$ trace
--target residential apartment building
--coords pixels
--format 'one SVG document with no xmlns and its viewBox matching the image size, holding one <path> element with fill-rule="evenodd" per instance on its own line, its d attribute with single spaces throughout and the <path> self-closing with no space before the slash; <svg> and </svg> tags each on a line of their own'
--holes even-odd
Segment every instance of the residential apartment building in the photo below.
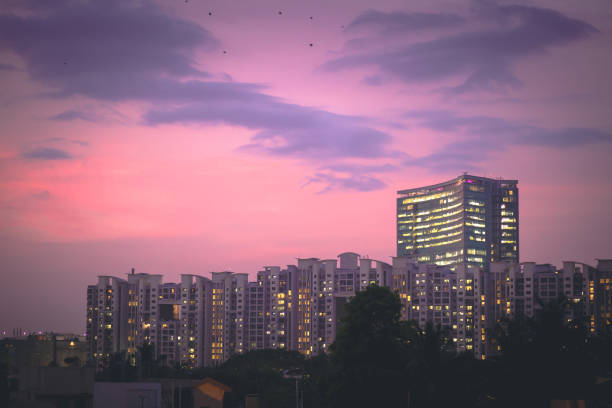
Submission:
<svg viewBox="0 0 612 408">
<path fill-rule="evenodd" d="M 99 276 L 97 285 L 89 286 L 87 290 L 87 321 L 86 325 L 88 348 L 100 368 L 110 361 L 112 354 L 124 350 L 129 350 L 130 340 L 128 325 L 128 318 L 130 311 L 130 305 L 128 299 L 128 284 L 126 280 L 109 276 Z"/>
<path fill-rule="evenodd" d="M 485 325 L 483 317 L 486 311 L 485 303 L 486 283 L 483 269 L 469 265 L 457 265 L 453 270 L 448 266 L 418 263 L 411 257 L 395 257 L 393 261 L 393 289 L 398 292 L 402 305 L 402 319 L 416 322 L 423 329 L 429 323 L 442 330 L 451 341 L 458 352 L 467 351 L 472 351 L 479 357 L 484 353 L 485 333 Z"/>
<path fill-rule="evenodd" d="M 564 262 L 560 269 L 548 264 L 522 263 L 507 261 L 492 262 L 487 269 L 471 264 L 439 265 L 420 262 L 414 257 L 394 257 L 392 264 L 360 257 L 357 253 L 346 252 L 333 259 L 304 258 L 287 267 L 267 266 L 257 273 L 256 281 L 248 282 L 248 275 L 228 272 L 213 272 L 210 277 L 183 274 L 179 283 L 163 283 L 160 275 L 131 273 L 126 279 L 102 276 L 87 291 L 87 339 L 92 356 L 102 368 L 114 353 L 124 351 L 133 356 L 144 343 L 153 344 L 156 358 L 172 366 L 198 367 L 219 364 L 234 355 L 251 350 L 275 348 L 298 351 L 308 356 L 326 352 L 335 339 L 347 302 L 358 292 L 373 284 L 388 287 L 397 292 L 402 303 L 401 318 L 415 322 L 423 329 L 429 322 L 443 329 L 458 351 L 468 351 L 483 359 L 496 353 L 498 347 L 490 340 L 500 319 L 520 316 L 533 317 L 542 304 L 564 297 L 570 303 L 565 316 L 569 321 L 579 319 L 587 322 L 591 334 L 610 329 L 612 317 L 612 260 L 599 260 L 596 268 L 578 262 Z"/>
<path fill-rule="evenodd" d="M 499 262 L 491 264 L 490 272 L 485 274 L 486 297 L 487 301 L 483 319 L 487 332 L 492 331 L 496 323 L 503 318 L 515 318 L 521 316 L 532 318 L 536 316 L 538 310 L 548 303 L 563 299 L 566 303 L 564 310 L 566 322 L 581 321 L 592 335 L 612 329 L 612 260 L 598 260 L 598 266 L 594 267 L 578 262 L 564 262 L 561 269 L 549 264 Z M 488 355 L 497 352 L 496 347 L 488 341 L 484 344 Z"/>
<path fill-rule="evenodd" d="M 297 265 L 291 265 L 283 269 L 277 266 L 269 266 L 258 272 L 256 282 L 248 282 L 248 275 L 228 272 L 212 272 L 210 278 L 193 275 L 181 275 L 181 283 L 163 283 L 161 275 L 131 272 L 126 279 L 107 276 L 99 277 L 97 285 L 88 286 L 87 315 L 87 337 L 91 354 L 101 368 L 107 364 L 113 353 L 124 351 L 133 356 L 144 343 L 152 344 L 156 358 L 171 366 L 199 367 L 221 363 L 233 355 L 256 349 L 279 348 L 298 351 L 306 355 L 313 355 L 326 351 L 335 338 L 338 323 L 343 314 L 344 304 L 358 291 L 371 284 L 390 286 L 392 279 L 392 266 L 383 262 L 362 258 L 357 253 L 339 254 L 339 259 L 321 260 L 317 258 L 298 259 Z"/>
<path fill-rule="evenodd" d="M 519 242 L 518 181 L 486 178 L 465 174 L 451 180 L 433 185 L 398 191 L 397 206 L 397 256 L 414 256 L 419 262 L 453 266 L 461 263 L 483 268 L 487 271 L 491 262 L 504 261 L 519 262 Z"/>
</svg>

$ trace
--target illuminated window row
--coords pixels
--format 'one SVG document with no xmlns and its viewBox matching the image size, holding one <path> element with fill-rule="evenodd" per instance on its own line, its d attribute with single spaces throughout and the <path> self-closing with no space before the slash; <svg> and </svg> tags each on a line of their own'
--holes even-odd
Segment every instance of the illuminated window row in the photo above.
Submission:
<svg viewBox="0 0 612 408">
<path fill-rule="evenodd" d="M 440 219 L 445 218 L 459 214 L 463 213 L 463 209 L 458 209 L 460 210 L 450 211 L 443 214 L 437 215 L 433 215 L 429 217 L 425 218 L 425 220 L 423 221 L 428 221 Z"/>
<path fill-rule="evenodd" d="M 402 204 L 408 204 L 428 201 L 436 199 L 438 199 L 450 196 L 454 194 L 454 192 L 448 191 L 444 191 L 442 192 L 428 195 L 419 197 L 409 198 L 402 200 Z"/>
<path fill-rule="evenodd" d="M 433 228 L 427 232 L 431 233 L 442 232 L 448 231 L 459 228 L 461 228 L 464 226 L 460 223 L 458 224 L 449 226 L 438 229 L 439 228 Z"/>
<path fill-rule="evenodd" d="M 444 238 L 447 238 L 455 236 L 462 234 L 462 231 L 457 231 L 450 233 L 446 234 L 442 234 L 434 236 L 430 236 L 425 238 L 420 238 L 415 241 L 417 242 L 427 242 L 436 240 Z"/>
<path fill-rule="evenodd" d="M 485 208 L 473 207 L 466 207 L 465 211 L 468 212 L 472 213 L 476 213 L 485 214 Z"/>
<path fill-rule="evenodd" d="M 413 229 L 416 230 L 439 226 L 460 221 L 461 221 L 461 217 L 457 217 L 452 219 L 427 224 L 423 224 L 415 226 Z"/>
<path fill-rule="evenodd" d="M 438 242 L 436 243 L 420 245 L 417 245 L 417 248 L 425 248 L 434 247 L 456 243 L 461 241 L 461 237 L 456 239 Z"/>
</svg>

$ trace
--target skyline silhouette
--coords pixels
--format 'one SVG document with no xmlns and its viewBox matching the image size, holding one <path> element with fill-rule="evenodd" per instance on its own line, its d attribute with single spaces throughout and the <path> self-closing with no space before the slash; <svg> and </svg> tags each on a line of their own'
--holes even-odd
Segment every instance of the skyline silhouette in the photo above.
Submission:
<svg viewBox="0 0 612 408">
<path fill-rule="evenodd" d="M 0 306 L 11 312 L 0 319 L 0 326 L 83 332 L 84 288 L 99 275 L 123 275 L 133 267 L 139 272 L 164 274 L 172 282 L 182 273 L 204 274 L 225 270 L 255 274 L 261 266 L 294 264 L 296 257 L 331 257 L 350 250 L 387 262 L 395 255 L 396 191 L 443 182 L 464 173 L 520 180 L 520 260 L 559 265 L 566 259 L 594 265 L 595 259 L 612 257 L 612 218 L 609 213 L 612 139 L 612 82 L 607 78 L 612 70 L 612 11 L 607 2 L 477 2 L 410 4 L 393 0 L 372 4 L 366 1 L 308 2 L 139 1 L 65 0 L 53 3 L 9 0 L 0 12 L 0 255 L 3 278 Z"/>
</svg>

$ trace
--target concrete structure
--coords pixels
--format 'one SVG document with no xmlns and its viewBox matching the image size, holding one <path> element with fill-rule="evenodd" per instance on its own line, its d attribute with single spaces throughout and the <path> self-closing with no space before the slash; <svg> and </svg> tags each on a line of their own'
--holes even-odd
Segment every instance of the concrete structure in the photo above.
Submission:
<svg viewBox="0 0 612 408">
<path fill-rule="evenodd" d="M 594 305 L 595 315 L 594 319 L 596 331 L 601 332 L 606 332 L 612 329 L 612 259 L 598 259 L 597 274 L 594 284 Z"/>
<path fill-rule="evenodd" d="M 476 357 L 483 359 L 498 352 L 497 347 L 490 341 L 496 325 L 501 319 L 522 316 L 532 319 L 543 305 L 563 298 L 570 304 L 565 313 L 567 321 L 579 320 L 587 322 L 589 330 L 592 334 L 612 329 L 612 260 L 599 260 L 597 268 L 575 262 L 564 262 L 561 270 L 550 264 L 518 263 L 504 261 L 491 263 L 489 272 L 466 264 L 456 265 L 454 269 L 444 266 L 421 264 L 409 257 L 395 257 L 393 261 L 393 289 L 398 292 L 402 303 L 402 319 L 415 321 L 423 328 L 429 321 L 447 331 L 458 351 L 473 351 Z"/>
<path fill-rule="evenodd" d="M 91 353 L 99 369 L 107 365 L 113 353 L 125 351 L 135 364 L 138 347 L 148 342 L 154 346 L 155 356 L 170 366 L 200 367 L 221 363 L 233 355 L 256 349 L 279 348 L 298 351 L 306 355 L 324 352 L 335 339 L 337 324 L 342 315 L 343 305 L 358 291 L 371 284 L 390 286 L 393 280 L 391 264 L 364 258 L 355 253 L 348 252 L 339 255 L 339 266 L 336 259 L 321 260 L 317 258 L 298 259 L 297 265 L 291 265 L 284 269 L 277 266 L 266 267 L 258 273 L 256 282 L 248 282 L 248 275 L 228 272 L 213 272 L 210 278 L 193 275 L 181 275 L 181 283 L 162 283 L 161 276 L 132 272 L 126 279 L 107 276 L 99 277 L 97 285 L 88 286 L 87 311 L 87 339 Z"/>
<path fill-rule="evenodd" d="M 490 273 L 485 274 L 486 282 L 486 308 L 484 318 L 486 330 L 492 330 L 497 322 L 504 317 L 515 318 L 521 315 L 532 319 L 544 304 L 563 299 L 569 304 L 564 315 L 568 322 L 578 320 L 586 322 L 590 334 L 601 333 L 612 329 L 612 260 L 598 260 L 598 267 L 593 267 L 579 262 L 564 262 L 561 270 L 550 264 L 536 264 L 532 262 L 520 263 L 500 262 L 491 264 Z M 487 353 L 491 354 L 498 350 L 486 341 Z"/>
<path fill-rule="evenodd" d="M 463 263 L 488 270 L 489 262 L 504 261 L 519 262 L 519 238 L 518 229 L 519 221 L 517 180 L 498 180 L 465 174 L 452 180 L 434 185 L 398 191 L 397 206 L 397 256 L 413 256 L 418 262 L 452 266 Z"/>
<path fill-rule="evenodd" d="M 586 319 L 591 334 L 610 329 L 612 317 L 612 260 L 599 260 L 597 268 L 575 262 L 564 262 L 561 270 L 552 265 L 503 261 L 489 263 L 488 270 L 469 262 L 445 266 L 421 262 L 416 257 L 394 257 L 391 265 L 346 251 L 334 259 L 303 258 L 288 267 L 267 266 L 257 273 L 256 281 L 248 282 L 247 275 L 228 272 L 213 272 L 210 278 L 182 274 L 180 283 L 162 283 L 160 275 L 130 274 L 127 280 L 101 276 L 98 285 L 88 287 L 88 343 L 100 369 L 105 366 L 112 352 L 126 351 L 136 363 L 137 348 L 147 342 L 154 345 L 156 356 L 170 366 L 200 367 L 218 364 L 237 354 L 252 350 L 272 348 L 295 350 L 308 356 L 326 352 L 334 340 L 347 302 L 358 292 L 373 284 L 389 287 L 398 292 L 402 303 L 402 319 L 415 321 L 423 328 L 429 322 L 444 328 L 458 351 L 472 351 L 480 359 L 497 352 L 490 340 L 495 326 L 502 318 L 522 315 L 533 318 L 542 304 L 564 296 L 570 303 L 567 320 Z"/>
<path fill-rule="evenodd" d="M 477 268 L 470 265 L 459 265 L 453 270 L 448 266 L 420 264 L 408 257 L 395 257 L 393 261 L 393 289 L 398 292 L 402 305 L 402 319 L 415 321 L 422 329 L 430 322 L 436 327 L 440 327 L 452 341 L 457 351 L 472 351 L 479 359 L 484 353 L 484 323 L 485 305 L 483 299 L 486 288 L 485 275 L 481 268 Z"/>
<path fill-rule="evenodd" d="M 2 361 L 7 361 L 9 367 L 44 367 L 48 366 L 67 367 L 80 367 L 84 366 L 88 358 L 88 345 L 85 337 L 72 334 L 63 334 L 45 333 L 13 338 L 9 337 L 0 340 L 0 355 L 2 355 Z"/>
<path fill-rule="evenodd" d="M 128 333 L 128 315 L 134 312 L 132 301 L 128 301 L 128 284 L 126 280 L 110 276 L 99 276 L 97 285 L 87 287 L 87 340 L 89 344 L 89 349 L 101 368 L 109 361 L 112 354 L 124 350 L 128 350 L 130 344 L 135 344 L 138 339 L 131 339 Z"/>
<path fill-rule="evenodd" d="M 211 357 L 214 363 L 225 361 L 233 354 L 242 353 L 246 348 L 244 344 L 247 340 L 246 329 L 246 315 L 248 275 L 228 272 L 212 272 L 213 287 L 212 302 L 212 317 L 213 323 L 212 330 L 213 336 L 212 353 Z"/>
<path fill-rule="evenodd" d="M 161 384 L 153 382 L 140 383 L 136 382 L 125 383 L 97 382 L 94 385 L 93 408 L 106 408 L 110 407 L 117 408 L 162 408 Z"/>
<path fill-rule="evenodd" d="M 94 385 L 94 368 L 37 367 L 21 367 L 18 372 L 17 379 L 17 391 L 10 394 L 8 407 L 34 406 L 38 407 L 61 408 L 65 407 L 72 408 L 91 408 Z"/>
<path fill-rule="evenodd" d="M 227 394 L 231 392 L 231 388 L 209 377 L 202 379 L 192 379 L 176 378 L 160 379 L 156 381 L 161 385 L 162 408 L 199 408 L 203 407 L 214 408 L 222 408 Z"/>
<path fill-rule="evenodd" d="M 207 407 L 212 408 L 223 408 L 225 395 L 231 392 L 231 388 L 211 378 L 206 378 L 193 389 L 193 408 Z"/>
</svg>

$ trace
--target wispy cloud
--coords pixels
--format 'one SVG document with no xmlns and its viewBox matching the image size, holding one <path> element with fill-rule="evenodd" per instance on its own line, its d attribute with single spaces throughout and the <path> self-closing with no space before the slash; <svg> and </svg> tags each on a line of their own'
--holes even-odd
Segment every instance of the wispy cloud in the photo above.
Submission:
<svg viewBox="0 0 612 408">
<path fill-rule="evenodd" d="M 318 193 L 325 193 L 335 189 L 344 190 L 354 190 L 363 192 L 367 192 L 382 189 L 387 185 L 384 182 L 377 178 L 369 176 L 359 175 L 353 175 L 343 176 L 332 173 L 318 172 L 311 176 L 303 186 L 306 186 L 312 183 L 317 184 L 321 184 L 325 187 Z"/>
<path fill-rule="evenodd" d="M 0 47 L 11 50 L 25 59 L 27 70 L 32 78 L 55 88 L 54 96 L 65 96 L 79 94 L 96 98 L 118 100 L 141 95 L 147 97 L 146 86 L 161 76 L 177 77 L 190 76 L 199 77 L 207 75 L 195 66 L 191 55 L 195 47 L 205 50 L 217 47 L 219 42 L 210 32 L 196 24 L 185 20 L 179 20 L 163 13 L 160 8 L 149 2 L 93 0 L 76 2 L 58 2 L 56 7 L 48 9 L 45 13 L 39 13 L 40 3 L 28 15 L 0 14 Z"/>
<path fill-rule="evenodd" d="M 251 153 L 289 157 L 308 162 L 319 168 L 324 161 L 339 161 L 355 158 L 384 158 L 390 155 L 390 135 L 375 128 L 367 118 L 337 114 L 323 109 L 293 104 L 265 93 L 265 87 L 257 84 L 213 80 L 212 76 L 195 65 L 195 51 L 218 51 L 219 41 L 211 32 L 192 22 L 164 14 L 160 8 L 150 3 L 93 0 L 75 3 L 65 1 L 39 15 L 0 14 L 0 47 L 14 52 L 22 57 L 32 78 L 54 88 L 49 97 L 83 96 L 106 102 L 132 101 L 155 102 L 154 108 L 145 109 L 141 123 L 151 126 L 166 124 L 211 124 L 220 123 L 252 129 L 254 133 L 249 143 L 240 149 Z M 362 189 L 361 182 L 371 189 L 383 184 L 361 175 L 351 183 L 330 179 L 335 188 Z M 95 117 L 81 110 L 73 109 L 55 115 L 51 119 L 60 121 L 77 120 L 95 121 Z M 90 27 L 105 27 L 96 31 Z"/>
<path fill-rule="evenodd" d="M 0 63 L 0 71 L 17 71 L 20 69 L 15 66 L 11 64 L 4 63 Z"/>
<path fill-rule="evenodd" d="M 69 160 L 73 158 L 73 156 L 67 152 L 63 150 L 55 148 L 45 147 L 38 147 L 26 151 L 22 153 L 21 157 L 26 159 L 35 160 Z"/>
<path fill-rule="evenodd" d="M 383 12 L 375 10 L 368 10 L 357 17 L 346 27 L 345 31 L 349 32 L 361 30 L 375 30 L 383 34 L 400 33 L 446 28 L 462 25 L 466 20 L 465 18 L 456 14 L 446 13 L 400 12 Z"/>
<path fill-rule="evenodd" d="M 37 200 L 45 201 L 50 199 L 51 197 L 51 193 L 47 190 L 43 190 L 43 191 L 36 193 L 34 193 L 30 196 L 33 198 Z"/>
<path fill-rule="evenodd" d="M 359 117 L 335 114 L 323 110 L 287 103 L 257 92 L 251 91 L 247 88 L 244 92 L 221 96 L 209 102 L 191 103 L 177 108 L 157 109 L 148 111 L 144 117 L 145 123 L 151 124 L 174 123 L 212 123 L 219 122 L 232 124 L 258 130 L 251 139 L 251 143 L 242 147 L 242 150 L 277 155 L 316 159 L 363 157 L 383 157 L 388 155 L 387 145 L 390 141 L 390 135 L 366 126 L 366 119 Z"/>
<path fill-rule="evenodd" d="M 68 110 L 55 115 L 54 115 L 49 118 L 50 120 L 59 121 L 68 121 L 81 120 L 89 122 L 96 122 L 96 118 L 92 115 L 86 112 L 81 111 L 77 110 Z"/>
<path fill-rule="evenodd" d="M 415 111 L 407 113 L 405 117 L 412 121 L 415 126 L 439 132 L 452 133 L 456 140 L 428 155 L 421 157 L 412 157 L 403 161 L 404 165 L 428 168 L 433 171 L 467 171 L 478 170 L 481 163 L 490 158 L 493 152 L 502 152 L 507 148 L 513 146 L 525 146 L 542 147 L 554 149 L 564 149 L 596 144 L 606 145 L 612 143 L 612 133 L 595 129 L 574 127 L 556 128 L 545 128 L 489 116 L 463 116 L 447 111 Z"/>
<path fill-rule="evenodd" d="M 88 146 L 89 144 L 90 143 L 84 140 L 72 139 L 61 137 L 50 137 L 52 138 L 47 138 L 42 140 L 41 142 L 46 144 L 47 143 L 58 143 L 63 144 L 61 143 L 67 144 L 65 143 L 71 144 L 78 145 L 82 147 Z"/>
<path fill-rule="evenodd" d="M 374 41 L 379 37 L 380 47 L 376 49 L 369 49 L 365 52 L 350 52 L 346 55 L 329 61 L 322 66 L 330 72 L 367 66 L 375 67 L 382 73 L 409 83 L 419 83 L 461 78 L 459 84 L 442 89 L 448 94 L 460 94 L 473 91 L 493 91 L 504 88 L 521 86 L 521 80 L 513 73 L 513 64 L 520 59 L 533 54 L 543 53 L 555 46 L 562 46 L 588 37 L 598 32 L 596 28 L 586 22 L 569 17 L 554 10 L 535 7 L 514 5 L 502 6 L 482 1 L 478 6 L 474 7 L 468 17 L 470 24 L 457 32 L 439 35 L 432 39 L 424 41 L 414 41 L 411 36 L 406 36 L 404 32 L 420 27 L 445 26 L 444 20 L 452 20 L 458 25 L 463 22 L 462 17 L 451 15 L 419 14 L 370 12 L 355 19 L 349 26 L 371 27 Z M 392 35 L 401 45 L 388 47 L 389 39 Z M 385 35 L 378 37 L 382 29 Z"/>
</svg>

